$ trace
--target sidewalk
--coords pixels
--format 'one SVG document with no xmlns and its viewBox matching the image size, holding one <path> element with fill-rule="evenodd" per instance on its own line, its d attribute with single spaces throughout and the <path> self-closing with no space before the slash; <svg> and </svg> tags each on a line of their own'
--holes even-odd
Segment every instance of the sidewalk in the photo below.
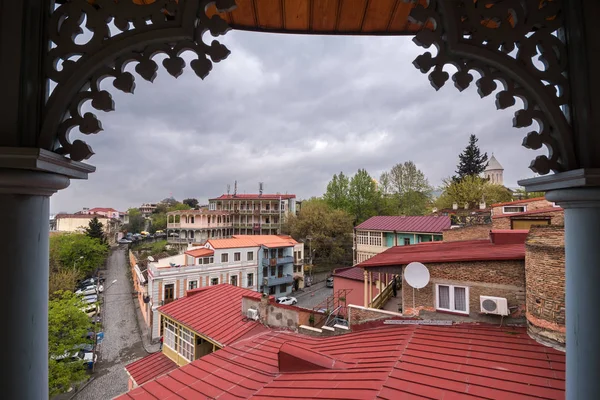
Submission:
<svg viewBox="0 0 600 400">
<path fill-rule="evenodd" d="M 134 306 L 136 321 L 139 331 L 141 341 L 143 347 L 148 354 L 154 353 L 160 350 L 160 344 L 158 340 L 152 341 L 150 331 L 151 327 L 147 326 L 142 314 L 137 297 L 136 293 L 132 291 L 132 301 Z M 133 283 L 130 277 L 130 284 L 133 288 Z"/>
</svg>

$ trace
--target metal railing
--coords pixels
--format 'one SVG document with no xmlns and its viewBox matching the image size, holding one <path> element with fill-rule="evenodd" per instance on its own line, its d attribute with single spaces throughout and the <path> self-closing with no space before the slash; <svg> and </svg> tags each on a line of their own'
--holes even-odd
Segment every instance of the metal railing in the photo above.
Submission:
<svg viewBox="0 0 600 400">
<path fill-rule="evenodd" d="M 292 283 L 294 279 L 293 275 L 285 275 L 281 277 L 269 277 L 268 280 L 268 286 L 274 286 L 284 284 L 288 284 Z"/>
<path fill-rule="evenodd" d="M 262 260 L 262 264 L 264 267 L 273 266 L 284 264 L 293 263 L 294 261 L 294 257 L 292 256 L 284 256 L 286 257 L 270 258 L 265 258 Z"/>
</svg>

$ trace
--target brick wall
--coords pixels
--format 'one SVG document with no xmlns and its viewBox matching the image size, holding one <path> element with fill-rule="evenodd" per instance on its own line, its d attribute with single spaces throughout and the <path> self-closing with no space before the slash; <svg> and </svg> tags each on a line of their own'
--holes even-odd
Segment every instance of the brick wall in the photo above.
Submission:
<svg viewBox="0 0 600 400">
<path fill-rule="evenodd" d="M 551 225 L 555 225 L 564 226 L 564 211 L 560 210 L 555 211 L 551 211 L 540 213 L 531 214 L 527 214 L 520 216 L 517 214 L 508 214 L 505 216 L 500 217 L 496 217 L 492 219 L 492 229 L 511 229 L 511 218 L 518 219 L 541 219 L 546 217 L 550 217 Z"/>
<path fill-rule="evenodd" d="M 461 319 L 480 321 L 489 321 L 484 315 L 480 315 L 480 296 L 492 296 L 506 298 L 509 305 L 512 318 L 522 318 L 525 310 L 525 274 L 524 261 L 520 260 L 512 261 L 487 261 L 444 263 L 427 264 L 430 274 L 430 283 L 425 287 L 414 291 L 414 307 L 413 303 L 413 290 L 403 278 L 402 302 L 404 306 L 403 311 L 404 315 L 418 315 L 423 311 L 436 311 L 436 284 L 443 284 L 469 287 L 469 315 L 461 316 Z"/>
<path fill-rule="evenodd" d="M 497 206 L 492 206 L 492 216 L 497 216 L 503 214 L 503 206 L 526 206 L 527 211 L 532 211 L 545 208 L 549 208 L 553 206 L 552 202 L 547 201 L 545 198 L 536 198 L 534 199 L 530 199 L 516 202 L 513 204 L 508 204 Z"/>
<path fill-rule="evenodd" d="M 565 263 L 564 240 L 564 226 L 531 227 L 526 244 L 526 260 L 525 267 L 527 287 L 527 312 L 528 330 L 530 334 L 537 339 L 559 347 L 564 346 L 566 338 L 565 321 Z"/>
<path fill-rule="evenodd" d="M 489 232 L 492 228 L 492 224 L 484 224 L 480 225 L 472 225 L 459 228 L 452 229 L 448 229 L 443 231 L 443 241 L 460 241 L 464 240 L 485 239 L 489 239 Z"/>
<path fill-rule="evenodd" d="M 399 317 L 401 317 L 401 314 L 396 313 L 384 310 L 376 309 L 353 305 L 348 305 L 348 320 L 351 329 L 356 325 L 358 325 L 373 321 L 382 320 L 387 320 Z"/>
</svg>

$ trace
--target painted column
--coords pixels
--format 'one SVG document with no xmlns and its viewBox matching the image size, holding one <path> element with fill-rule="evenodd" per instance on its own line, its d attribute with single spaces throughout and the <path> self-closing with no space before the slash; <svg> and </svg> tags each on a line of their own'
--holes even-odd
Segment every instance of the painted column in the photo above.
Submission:
<svg viewBox="0 0 600 400">
<path fill-rule="evenodd" d="M 69 186 L 69 177 L 49 173 L 10 169 L 0 169 L 0 218 L 2 225 L 0 232 L 0 247 L 3 251 L 5 265 L 0 293 L 0 301 L 5 305 L 3 313 L 3 323 L 4 329 L 0 329 L 0 340 L 3 345 L 2 358 L 10 367 L 0 378 L 3 398 L 36 399 L 48 399 L 48 307 L 49 253 L 49 196 L 58 190 Z"/>
<path fill-rule="evenodd" d="M 567 388 L 567 399 L 593 399 L 600 391 L 600 342 L 599 338 L 600 322 L 598 315 L 598 304 L 600 304 L 600 291 L 598 287 L 600 280 L 600 237 L 599 233 L 600 221 L 600 187 L 554 190 L 546 194 L 547 200 L 555 202 L 565 209 L 566 301 L 566 318 L 567 340 L 566 344 L 567 370 L 566 376 Z"/>
<path fill-rule="evenodd" d="M 368 273 L 365 269 L 363 273 L 364 277 L 364 307 L 368 307 Z"/>
<path fill-rule="evenodd" d="M 373 273 L 369 271 L 369 283 L 368 288 L 369 286 L 369 292 L 368 305 L 370 308 L 373 297 L 372 293 L 373 279 Z"/>
</svg>

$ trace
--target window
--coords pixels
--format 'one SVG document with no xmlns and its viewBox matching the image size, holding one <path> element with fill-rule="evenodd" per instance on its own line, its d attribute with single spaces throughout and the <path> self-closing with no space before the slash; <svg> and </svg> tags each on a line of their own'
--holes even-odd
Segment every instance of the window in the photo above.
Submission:
<svg viewBox="0 0 600 400">
<path fill-rule="evenodd" d="M 276 270 L 276 266 L 271 266 L 270 269 L 270 276 L 275 276 Z"/>
<path fill-rule="evenodd" d="M 253 261 L 253 252 L 248 252 L 247 255 L 247 261 Z"/>
<path fill-rule="evenodd" d="M 357 231 L 356 236 L 356 238 L 357 244 L 368 245 L 368 232 L 362 231 Z"/>
<path fill-rule="evenodd" d="M 504 206 L 503 209 L 503 213 L 506 214 L 516 213 L 525 212 L 526 210 L 526 206 Z"/>
<path fill-rule="evenodd" d="M 271 295 L 275 295 L 276 293 L 276 288 L 275 286 L 271 286 L 270 288 L 269 286 L 269 294 Z"/>
<path fill-rule="evenodd" d="M 410 245 L 410 238 L 404 238 L 404 245 Z"/>
<path fill-rule="evenodd" d="M 241 253 L 239 252 L 235 252 L 234 255 L 234 261 L 240 261 L 241 259 Z"/>
<path fill-rule="evenodd" d="M 194 347 L 193 342 L 194 344 L 194 334 L 186 328 L 182 327 L 180 328 L 179 347 L 179 354 L 187 360 L 189 361 L 193 361 Z"/>
<path fill-rule="evenodd" d="M 285 203 L 282 202 L 281 205 L 281 210 L 284 211 L 285 209 Z"/>
<path fill-rule="evenodd" d="M 437 301 L 436 308 L 440 310 L 469 314 L 468 299 L 468 287 L 445 285 L 436 285 L 437 297 Z"/>
<path fill-rule="evenodd" d="M 168 347 L 177 352 L 176 346 L 177 340 L 177 327 L 172 323 L 168 320 L 164 320 L 165 327 L 164 331 L 163 344 Z"/>
<path fill-rule="evenodd" d="M 374 246 L 382 246 L 382 233 L 380 232 L 370 232 L 369 235 L 369 245 Z"/>
<path fill-rule="evenodd" d="M 228 262 L 228 254 L 226 253 L 222 254 L 221 255 L 221 262 Z"/>
<path fill-rule="evenodd" d="M 263 267 L 263 277 L 268 277 L 268 269 L 267 267 Z"/>
<path fill-rule="evenodd" d="M 233 275 L 231 276 L 230 277 L 230 284 L 233 286 L 238 286 L 238 277 L 237 275 Z"/>
<path fill-rule="evenodd" d="M 211 285 L 218 285 L 219 283 L 219 278 L 211 278 Z"/>
<path fill-rule="evenodd" d="M 174 286 L 174 284 L 166 284 L 164 288 L 164 304 L 168 304 L 169 303 L 175 299 Z"/>
<path fill-rule="evenodd" d="M 254 277 L 253 273 L 249 273 L 248 275 L 247 273 L 247 287 L 253 287 L 254 285 Z"/>
<path fill-rule="evenodd" d="M 280 293 L 285 293 L 287 290 L 287 286 L 286 284 L 282 284 L 281 286 L 280 284 Z"/>
<path fill-rule="evenodd" d="M 189 281 L 188 286 L 189 290 L 192 290 L 197 288 L 198 286 L 198 281 L 196 280 L 191 280 L 193 281 Z"/>
<path fill-rule="evenodd" d="M 263 257 L 265 258 L 269 258 L 269 256 L 268 249 L 264 249 L 263 252 Z"/>
</svg>

